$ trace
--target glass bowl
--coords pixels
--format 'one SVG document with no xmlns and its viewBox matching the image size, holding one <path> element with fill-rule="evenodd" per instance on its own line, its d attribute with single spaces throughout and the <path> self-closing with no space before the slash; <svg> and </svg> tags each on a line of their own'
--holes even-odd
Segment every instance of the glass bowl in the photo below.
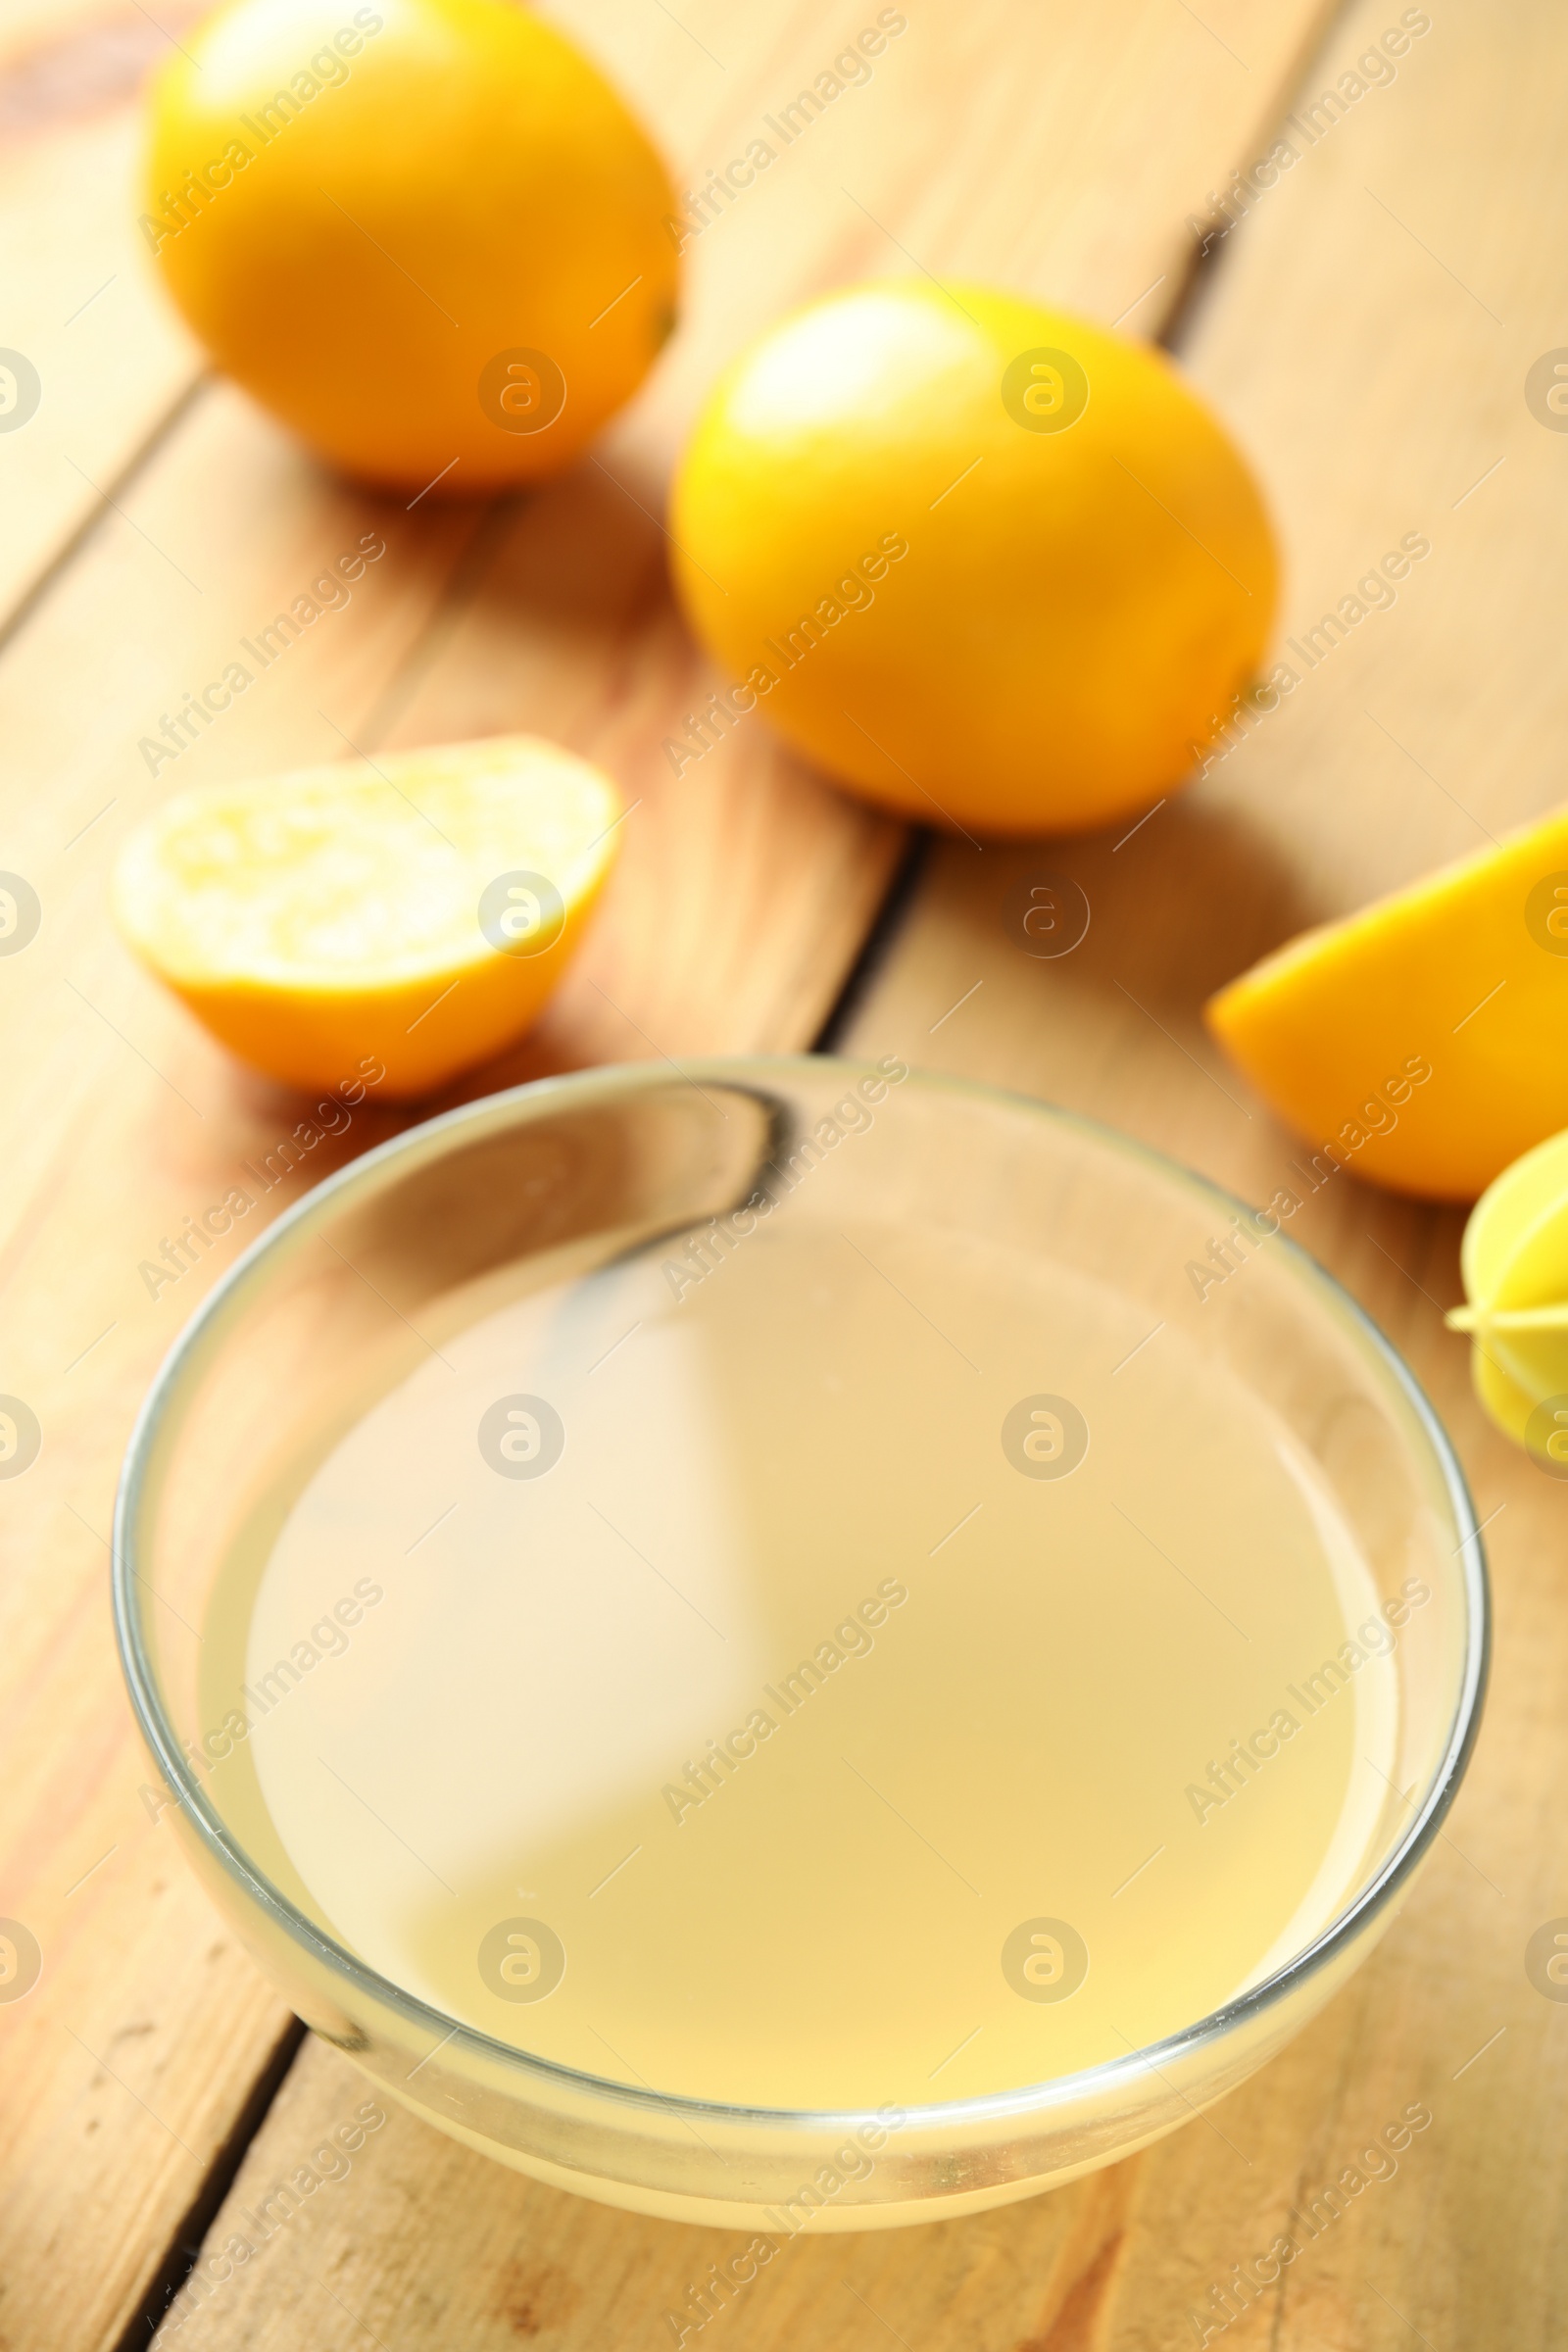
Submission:
<svg viewBox="0 0 1568 2352">
<path fill-rule="evenodd" d="M 647 2214 L 778 2234 L 939 2220 L 1016 2199 L 1131 2153 L 1224 2095 L 1278 2050 L 1346 1980 L 1387 1927 L 1449 1806 L 1476 1734 L 1486 1670 L 1488 1602 L 1483 1555 L 1465 1486 L 1444 1432 L 1402 1362 L 1355 1303 L 1280 1231 L 1211 1185 L 1108 1131 L 1025 1099 L 905 1069 L 800 1056 L 610 1068 L 540 1082 L 454 1109 L 366 1154 L 281 1216 L 218 1284 L 161 1369 L 132 1435 L 118 1503 L 113 1584 L 119 1643 L 136 1718 L 197 1871 L 263 1969 L 302 2017 L 388 2093 L 456 2138 L 544 2181 Z M 236 1544 L 299 1486 L 298 1466 L 499 1298 L 525 1295 L 552 1270 L 616 1267 L 650 1247 L 698 1275 L 727 1263 L 757 1226 L 760 1184 L 805 1236 L 870 1216 L 1097 1285 L 1122 1321 L 1254 1401 L 1327 1494 L 1381 1592 L 1426 1593 L 1379 1669 L 1387 1692 L 1387 1789 L 1361 1824 L 1356 1863 L 1332 1915 L 1207 2013 L 1090 2066 L 971 2095 L 812 2108 L 744 2104 L 604 2075 L 515 2046 L 392 1982 L 340 1940 L 298 1882 L 261 1851 L 224 1788 L 244 1713 L 225 1730 L 205 1711 L 198 1632 Z M 1025 1449 L 1059 1449 L 1062 1423 L 1048 1419 Z"/>
</svg>

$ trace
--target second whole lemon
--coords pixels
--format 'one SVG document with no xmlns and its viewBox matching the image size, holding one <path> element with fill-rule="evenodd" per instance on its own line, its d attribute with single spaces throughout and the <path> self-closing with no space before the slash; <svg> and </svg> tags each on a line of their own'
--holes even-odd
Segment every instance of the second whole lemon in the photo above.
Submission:
<svg viewBox="0 0 1568 2352">
<path fill-rule="evenodd" d="M 645 133 L 597 69 L 532 10 L 496 0 L 234 0 L 176 47 L 153 88 L 141 228 L 175 305 L 222 368 L 324 456 L 350 472 L 398 489 L 463 492 L 538 477 L 564 467 L 639 384 L 672 325 L 677 275 L 668 177 Z"/>
<path fill-rule="evenodd" d="M 1276 604 L 1277 565 L 1270 527 L 1253 479 L 1228 436 L 1162 356 L 1080 319 L 997 291 L 898 281 L 857 287 L 816 303 L 766 333 L 722 378 L 696 429 L 676 481 L 671 524 L 679 588 L 692 621 L 727 673 L 731 712 L 759 707 L 806 756 L 864 796 L 920 818 L 1007 835 L 1090 828 L 1146 807 L 1174 786 L 1259 668 Z"/>
</svg>

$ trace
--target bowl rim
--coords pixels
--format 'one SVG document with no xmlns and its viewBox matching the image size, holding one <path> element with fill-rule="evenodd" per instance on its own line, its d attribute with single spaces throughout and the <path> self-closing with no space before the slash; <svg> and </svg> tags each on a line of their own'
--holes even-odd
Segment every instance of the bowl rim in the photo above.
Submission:
<svg viewBox="0 0 1568 2352">
<path fill-rule="evenodd" d="M 703 1082 L 754 1090 L 771 1080 L 842 1070 L 850 1078 L 887 1074 L 869 1061 L 807 1053 L 714 1056 L 680 1063 L 621 1062 L 545 1077 L 458 1104 L 390 1137 L 332 1173 L 276 1218 L 215 1283 L 166 1355 L 136 1415 L 122 1464 L 112 1529 L 112 1602 L 118 1648 L 137 1725 L 175 1801 L 211 1857 L 310 1958 L 432 2038 L 431 2052 L 454 2042 L 502 2067 L 600 2101 L 656 2115 L 815 2133 L 886 2128 L 887 2108 L 809 2109 L 744 2105 L 617 2082 L 524 2050 L 451 2016 L 371 1968 L 304 1914 L 258 1868 L 210 1803 L 160 1699 L 157 1676 L 142 1637 L 135 1529 L 152 1450 L 192 1355 L 264 1260 L 311 1221 L 329 1217 L 347 1194 L 376 1189 L 387 1166 L 409 1155 L 432 1157 L 466 1129 L 530 1123 L 564 1104 Z M 1138 2076 L 1161 2072 L 1269 2011 L 1335 1960 L 1406 1885 L 1438 1835 L 1469 1761 L 1479 1730 L 1492 1648 L 1490 1586 L 1480 1531 L 1462 1469 L 1435 1408 L 1396 1349 L 1348 1291 L 1282 1229 L 1270 1236 L 1297 1278 L 1341 1319 L 1408 1405 L 1440 1472 L 1461 1542 L 1454 1547 L 1464 1601 L 1465 1649 L 1456 1701 L 1439 1762 L 1398 1841 L 1367 1884 L 1301 1950 L 1243 1993 L 1153 2043 L 1063 2076 L 972 2096 L 901 2109 L 900 2132 L 953 2130 L 1078 2104 Z M 966 1097 L 1071 1130 L 1230 1213 L 1253 1214 L 1241 1198 L 1170 1155 L 1094 1117 L 990 1083 L 904 1065 L 920 1088 Z"/>
</svg>

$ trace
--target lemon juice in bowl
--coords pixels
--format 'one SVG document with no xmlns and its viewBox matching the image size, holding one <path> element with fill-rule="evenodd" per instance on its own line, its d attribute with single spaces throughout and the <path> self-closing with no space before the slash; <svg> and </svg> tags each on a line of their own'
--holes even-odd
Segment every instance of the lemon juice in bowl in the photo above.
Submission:
<svg viewBox="0 0 1568 2352">
<path fill-rule="evenodd" d="M 1436 1497 L 1395 1462 L 1343 1331 L 1300 1331 L 1279 1364 L 1282 1269 L 1260 1253 L 1204 1324 L 1177 1232 L 1107 1226 L 1152 1179 L 1063 1160 L 1019 1188 L 1017 1107 L 938 1177 L 945 1095 L 892 1058 L 802 1082 L 811 1117 L 746 1080 L 637 1081 L 681 1109 L 633 1158 L 601 1100 L 566 1108 L 566 1156 L 514 1166 L 510 1208 L 440 1159 L 429 1179 L 479 1227 L 542 1203 L 538 1247 L 509 1255 L 482 1232 L 431 1242 L 430 1209 L 368 1207 L 334 1233 L 356 1298 L 302 1229 L 294 1254 L 313 1305 L 272 1316 L 273 1375 L 289 1351 L 305 1391 L 325 1299 L 354 1315 L 357 1337 L 311 1412 L 296 1411 L 211 1546 L 192 1718 L 218 1730 L 204 1794 L 248 1866 L 330 1950 L 429 2018 L 383 2079 L 416 2105 L 470 2044 L 492 2076 L 508 2050 L 542 2077 L 686 2109 L 723 2156 L 724 2119 L 880 2114 L 891 2150 L 1023 2094 L 1051 2103 L 1257 2001 L 1356 1903 L 1405 1830 L 1412 1766 L 1449 1718 L 1408 1694 L 1412 1661 L 1456 1658 Z M 576 2175 L 551 2140 L 495 2130 L 482 2103 L 435 2119 L 546 2178 L 692 2219 L 756 2212 L 786 2193 L 743 2157 L 699 2193 Z M 885 2152 L 866 2182 L 828 2192 L 827 2224 L 929 2217 Z M 1120 2150 L 1081 2130 L 1071 2163 L 949 2172 L 943 2194 L 987 2203 Z"/>
</svg>

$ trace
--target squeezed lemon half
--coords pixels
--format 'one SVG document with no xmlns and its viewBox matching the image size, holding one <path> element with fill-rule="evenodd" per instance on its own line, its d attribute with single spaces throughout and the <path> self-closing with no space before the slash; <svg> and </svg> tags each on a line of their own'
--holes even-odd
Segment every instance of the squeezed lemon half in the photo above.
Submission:
<svg viewBox="0 0 1568 2352">
<path fill-rule="evenodd" d="M 328 1086 L 371 1057 L 384 1065 L 386 1097 L 416 1098 L 495 1054 L 529 1027 L 564 972 L 615 856 L 623 802 L 614 784 L 595 767 L 540 738 L 514 736 L 393 755 L 194 791 L 173 799 L 127 842 L 115 876 L 115 918 L 131 949 L 233 1054 L 278 1080 L 304 1087 Z"/>
</svg>

